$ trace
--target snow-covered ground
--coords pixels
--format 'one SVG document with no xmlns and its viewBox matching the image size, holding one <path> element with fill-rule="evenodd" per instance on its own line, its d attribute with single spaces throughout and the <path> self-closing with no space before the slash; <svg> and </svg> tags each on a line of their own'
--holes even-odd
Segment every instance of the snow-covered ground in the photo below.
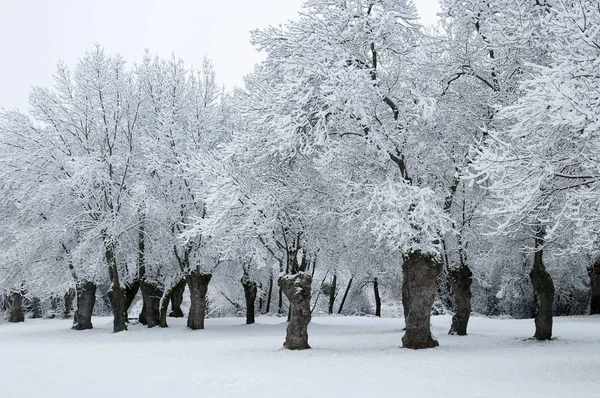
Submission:
<svg viewBox="0 0 600 398">
<path fill-rule="evenodd" d="M 23 324 L 0 324 L 0 398 L 135 397 L 245 397 L 346 397 L 528 397 L 600 397 L 600 317 L 590 316 L 555 318 L 555 340 L 546 343 L 527 340 L 533 333 L 533 320 L 504 320 L 473 317 L 467 337 L 447 336 L 450 316 L 433 317 L 433 330 L 442 345 L 435 349 L 416 351 L 400 349 L 403 323 L 401 319 L 361 317 L 316 317 L 309 328 L 311 350 L 293 352 L 281 349 L 285 331 L 285 318 L 259 317 L 256 325 L 243 325 L 244 318 L 208 319 L 205 330 L 193 331 L 185 329 L 185 319 L 169 319 L 171 327 L 167 329 L 148 329 L 134 324 L 127 333 L 111 334 L 111 318 L 93 318 L 95 330 L 79 332 L 69 330 L 71 320 L 28 320 Z"/>
</svg>

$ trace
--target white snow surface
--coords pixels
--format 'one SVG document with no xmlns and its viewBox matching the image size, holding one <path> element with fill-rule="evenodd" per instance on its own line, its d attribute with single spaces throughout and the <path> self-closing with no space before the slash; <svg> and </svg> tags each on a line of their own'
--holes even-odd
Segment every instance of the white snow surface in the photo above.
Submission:
<svg viewBox="0 0 600 398">
<path fill-rule="evenodd" d="M 362 397 L 545 397 L 600 397 L 600 316 L 588 316 L 555 318 L 553 341 L 539 342 L 528 339 L 533 333 L 533 320 L 493 319 L 472 316 L 467 337 L 447 336 L 450 316 L 432 317 L 432 330 L 441 343 L 439 348 L 416 351 L 400 348 L 404 324 L 402 319 L 363 317 L 315 317 L 309 327 L 310 351 L 289 351 L 282 348 L 286 325 L 284 317 L 257 317 L 257 324 L 245 326 L 243 318 L 207 319 L 205 330 L 193 331 L 185 328 L 185 319 L 169 319 L 169 329 L 148 329 L 140 325 L 130 325 L 129 331 L 113 335 L 111 318 L 93 318 L 94 330 L 70 331 L 71 320 L 27 320 L 23 324 L 0 324 L 0 398 L 134 397 L 286 397 Z"/>
</svg>

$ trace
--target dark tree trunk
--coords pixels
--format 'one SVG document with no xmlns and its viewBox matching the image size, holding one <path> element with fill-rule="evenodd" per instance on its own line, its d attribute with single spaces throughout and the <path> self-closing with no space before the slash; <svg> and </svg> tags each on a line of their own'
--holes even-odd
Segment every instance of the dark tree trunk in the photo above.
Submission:
<svg viewBox="0 0 600 398">
<path fill-rule="evenodd" d="M 143 303 L 143 308 L 139 318 L 140 323 L 146 325 L 150 328 L 160 325 L 160 301 L 163 295 L 163 290 L 155 284 L 144 281 L 140 282 L 140 287 Z"/>
<path fill-rule="evenodd" d="M 61 303 L 61 299 L 60 297 L 53 294 L 50 298 L 50 302 L 51 308 L 49 312 L 48 317 L 52 319 L 55 318 L 57 313 L 58 313 L 60 304 Z"/>
<path fill-rule="evenodd" d="M 174 292 L 182 282 L 185 289 L 185 279 L 183 278 L 178 282 L 165 291 L 160 303 L 160 328 L 164 328 L 168 327 L 167 320 L 168 307 Z"/>
<path fill-rule="evenodd" d="M 24 322 L 25 319 L 23 305 L 23 295 L 21 291 L 14 291 L 9 294 L 9 301 L 10 309 L 9 322 L 13 323 Z"/>
<path fill-rule="evenodd" d="M 596 314 L 600 314 L 600 257 L 592 265 L 588 267 L 588 274 L 590 278 L 591 295 L 591 299 L 590 314 L 592 315 Z"/>
<path fill-rule="evenodd" d="M 439 263 L 434 260 L 431 256 L 423 254 L 419 252 L 412 252 L 406 258 L 403 264 L 403 281 L 402 285 L 406 328 L 406 332 L 402 339 L 403 347 L 413 349 L 420 349 L 437 347 L 440 344 L 433 337 L 430 330 L 430 315 L 435 296 L 436 284 L 436 280 L 441 268 Z"/>
<path fill-rule="evenodd" d="M 271 274 L 269 281 L 269 285 L 267 297 L 265 313 L 270 313 L 270 308 L 272 295 L 273 287 L 273 277 Z"/>
<path fill-rule="evenodd" d="M 351 277 L 346 288 L 341 302 L 338 310 L 338 314 L 341 314 L 343 307 L 345 303 L 352 284 L 353 282 L 353 277 Z"/>
<path fill-rule="evenodd" d="M 116 333 L 127 330 L 127 307 L 128 299 L 126 290 L 117 285 L 112 284 L 108 292 L 107 291 L 107 296 L 110 301 L 113 315 L 113 332 Z"/>
<path fill-rule="evenodd" d="M 262 284 L 260 284 L 256 286 L 259 292 L 260 290 L 260 294 L 259 295 L 257 291 L 259 301 L 258 312 L 261 314 L 265 312 L 263 312 L 264 300 L 264 293 L 263 289 Z"/>
<path fill-rule="evenodd" d="M 36 319 L 42 318 L 43 314 L 41 299 L 38 297 L 33 297 L 32 300 L 32 311 L 31 318 Z"/>
<path fill-rule="evenodd" d="M 455 300 L 455 314 L 452 319 L 452 324 L 449 332 L 450 336 L 455 334 L 461 336 L 467 335 L 467 328 L 471 310 L 471 301 L 472 295 L 471 291 L 472 277 L 472 273 L 468 266 L 463 263 L 459 267 L 453 268 L 449 270 L 449 281 L 453 291 Z"/>
<path fill-rule="evenodd" d="M 128 314 L 127 314 L 139 290 L 140 286 L 140 281 L 136 279 L 131 283 L 126 283 L 124 291 L 126 299 L 125 304 L 125 309 L 126 321 L 128 318 Z"/>
<path fill-rule="evenodd" d="M 204 325 L 206 308 L 206 296 L 209 283 L 213 275 L 209 274 L 202 274 L 198 271 L 193 271 L 186 276 L 186 280 L 190 293 L 190 298 L 191 304 L 188 317 L 187 324 L 188 327 L 193 330 L 204 329 Z"/>
<path fill-rule="evenodd" d="M 534 338 L 538 340 L 549 340 L 552 336 L 552 328 L 553 324 L 552 311 L 554 296 L 554 284 L 543 263 L 543 245 L 544 233 L 541 229 L 537 234 L 535 242 L 536 251 L 534 254 L 534 259 L 532 269 L 529 275 L 534 291 L 535 317 L 535 331 Z"/>
<path fill-rule="evenodd" d="M 334 274 L 332 280 L 329 293 L 329 301 L 328 312 L 330 315 L 333 314 L 334 310 L 334 304 L 336 295 L 337 281 L 337 274 Z"/>
<path fill-rule="evenodd" d="M 255 304 L 257 292 L 257 283 L 249 280 L 247 276 L 244 276 L 241 280 L 242 285 L 244 290 L 246 305 L 246 324 L 251 324 L 255 323 Z"/>
<path fill-rule="evenodd" d="M 181 318 L 185 316 L 181 308 L 183 300 L 183 296 L 185 291 L 186 283 L 185 279 L 183 279 L 174 286 L 173 292 L 170 299 L 171 305 L 171 312 L 169 313 L 169 317 Z"/>
<path fill-rule="evenodd" d="M 83 281 L 76 284 L 76 288 L 77 304 L 77 308 L 74 315 L 74 320 L 72 329 L 77 330 L 81 330 L 92 329 L 93 327 L 91 320 L 96 298 L 96 286 L 93 282 Z"/>
<path fill-rule="evenodd" d="M 293 350 L 310 348 L 308 341 L 308 325 L 311 319 L 311 314 L 310 303 L 312 278 L 308 273 L 300 272 L 300 273 L 289 275 L 284 275 L 279 278 L 278 283 L 280 290 L 284 292 L 290 303 L 290 311 L 291 315 L 289 323 L 287 327 L 286 339 L 284 343 L 284 347 Z"/>
<path fill-rule="evenodd" d="M 73 310 L 73 305 L 76 294 L 76 293 L 75 289 L 71 288 L 64 294 L 64 309 L 63 316 L 65 319 L 70 317 Z"/>
<path fill-rule="evenodd" d="M 373 284 L 375 301 L 375 316 L 380 317 L 381 317 L 381 300 L 380 296 L 378 278 L 374 278 Z"/>
<path fill-rule="evenodd" d="M 283 292 L 281 288 L 282 287 L 279 287 L 278 296 L 278 314 L 282 315 L 284 313 L 283 308 Z"/>
</svg>

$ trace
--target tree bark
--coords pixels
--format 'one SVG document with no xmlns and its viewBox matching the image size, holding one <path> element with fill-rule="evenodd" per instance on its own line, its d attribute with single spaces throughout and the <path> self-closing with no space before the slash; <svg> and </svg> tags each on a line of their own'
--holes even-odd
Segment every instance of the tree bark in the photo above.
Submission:
<svg viewBox="0 0 600 398">
<path fill-rule="evenodd" d="M 334 309 L 334 305 L 336 293 L 337 283 L 337 274 L 334 274 L 332 280 L 329 293 L 329 305 L 328 312 L 330 315 L 333 314 Z"/>
<path fill-rule="evenodd" d="M 206 308 L 206 297 L 208 285 L 212 277 L 212 274 L 202 274 L 198 271 L 194 270 L 186 276 L 186 280 L 190 293 L 191 306 L 190 307 L 187 323 L 188 328 L 193 330 L 204 329 L 204 325 Z"/>
<path fill-rule="evenodd" d="M 96 286 L 93 282 L 87 281 L 81 281 L 76 284 L 77 308 L 74 315 L 73 325 L 72 329 L 77 330 L 81 330 L 92 329 L 93 327 L 91 320 L 96 298 Z"/>
<path fill-rule="evenodd" d="M 454 294 L 455 304 L 455 315 L 453 316 L 450 330 L 448 334 L 463 336 L 467 335 L 467 328 L 471 311 L 471 301 L 472 295 L 471 291 L 472 277 L 472 272 L 466 264 L 462 263 L 459 267 L 453 268 L 449 270 L 449 281 Z"/>
<path fill-rule="evenodd" d="M 43 314 L 41 299 L 38 297 L 33 297 L 32 300 L 32 311 L 31 318 L 33 319 L 37 319 L 42 318 Z"/>
<path fill-rule="evenodd" d="M 63 318 L 67 319 L 68 318 L 70 317 L 73 310 L 73 304 L 76 294 L 76 293 L 75 289 L 71 288 L 67 290 L 67 291 L 64 295 L 64 309 Z"/>
<path fill-rule="evenodd" d="M 278 308 L 277 313 L 281 315 L 284 313 L 283 308 L 283 292 L 281 288 L 281 286 L 278 290 Z"/>
<path fill-rule="evenodd" d="M 552 336 L 552 328 L 553 324 L 552 311 L 555 290 L 553 282 L 543 263 L 543 247 L 544 232 L 542 228 L 537 234 L 535 240 L 535 245 L 536 251 L 534 254 L 534 259 L 532 269 L 529 275 L 534 290 L 535 316 L 535 331 L 534 338 L 537 340 L 549 340 Z"/>
<path fill-rule="evenodd" d="M 270 309 L 272 293 L 273 289 L 273 277 L 271 274 L 269 281 L 269 285 L 268 292 L 267 296 L 265 313 L 270 313 Z"/>
<path fill-rule="evenodd" d="M 144 280 L 140 283 L 140 287 L 143 303 L 143 309 L 141 314 L 140 312 L 139 322 L 151 328 L 160 325 L 160 301 L 163 295 L 163 290 L 155 284 Z"/>
<path fill-rule="evenodd" d="M 600 258 L 598 258 L 593 264 L 588 267 L 588 274 L 590 278 L 591 296 L 590 315 L 600 314 Z"/>
<path fill-rule="evenodd" d="M 185 278 L 182 278 L 181 280 L 171 287 L 165 291 L 160 304 L 160 328 L 164 328 L 168 327 L 167 320 L 168 307 L 175 290 L 182 282 L 185 288 Z"/>
<path fill-rule="evenodd" d="M 344 293 L 343 297 L 338 310 L 338 314 L 341 314 L 344 305 L 351 287 L 353 280 L 354 277 L 352 276 L 349 281 Z"/>
<path fill-rule="evenodd" d="M 171 312 L 169 313 L 169 317 L 181 318 L 185 316 L 181 308 L 183 300 L 183 296 L 185 291 L 186 283 L 185 279 L 183 279 L 174 286 L 173 292 L 170 299 L 171 307 Z"/>
<path fill-rule="evenodd" d="M 126 282 L 124 291 L 126 299 L 125 304 L 125 308 L 126 320 L 128 320 L 128 312 L 139 290 L 140 286 L 140 281 L 141 280 L 137 279 L 131 283 L 127 283 Z"/>
<path fill-rule="evenodd" d="M 285 348 L 294 350 L 310 348 L 308 341 L 308 333 L 307 329 L 311 319 L 311 314 L 310 303 L 312 278 L 309 274 L 302 272 L 295 274 L 281 276 L 278 281 L 279 288 L 286 296 L 290 303 L 290 320 L 287 328 L 286 339 L 283 345 Z"/>
<path fill-rule="evenodd" d="M 108 298 L 111 304 L 113 315 L 113 332 L 116 333 L 127 330 L 127 308 L 128 299 L 126 290 L 113 283 L 107 293 Z"/>
<path fill-rule="evenodd" d="M 441 268 L 440 264 L 432 257 L 417 251 L 411 253 L 406 257 L 402 267 L 403 271 L 403 281 L 402 285 L 406 328 L 406 332 L 402 339 L 403 347 L 413 349 L 420 349 L 437 347 L 439 345 L 438 341 L 433 338 L 430 328 L 430 315 L 435 296 L 436 280 Z"/>
<path fill-rule="evenodd" d="M 378 278 L 374 278 L 373 284 L 375 301 L 375 316 L 380 317 L 381 317 L 381 300 L 380 296 Z"/>
<path fill-rule="evenodd" d="M 242 285 L 244 290 L 246 305 L 246 324 L 251 324 L 255 323 L 255 304 L 257 293 L 257 283 L 249 280 L 248 276 L 246 274 L 241 280 Z"/>
<path fill-rule="evenodd" d="M 12 291 L 9 295 L 10 312 L 9 317 L 9 322 L 14 323 L 24 322 L 25 319 L 23 305 L 23 293 L 20 291 Z"/>
</svg>

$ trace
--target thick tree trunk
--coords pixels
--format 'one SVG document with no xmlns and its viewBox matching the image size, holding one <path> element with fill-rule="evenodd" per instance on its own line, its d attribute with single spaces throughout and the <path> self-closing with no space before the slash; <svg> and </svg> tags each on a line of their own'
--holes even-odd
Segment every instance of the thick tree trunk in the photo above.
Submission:
<svg viewBox="0 0 600 398">
<path fill-rule="evenodd" d="M 113 316 L 113 332 L 116 333 L 127 330 L 127 307 L 128 299 L 126 290 L 118 286 L 112 284 L 108 292 L 107 291 L 107 296 L 111 304 Z"/>
<path fill-rule="evenodd" d="M 73 310 L 73 304 L 76 294 L 76 293 L 75 289 L 71 288 L 64 294 L 64 307 L 63 318 L 67 319 L 68 318 L 70 317 Z"/>
<path fill-rule="evenodd" d="M 543 244 L 543 232 L 539 232 L 536 238 L 536 247 L 537 251 L 534 254 L 534 259 L 532 269 L 529 275 L 534 291 L 535 315 L 535 331 L 534 338 L 538 340 L 549 340 L 552 336 L 552 328 L 553 324 L 552 311 L 554 296 L 554 284 L 543 263 L 543 249 L 541 248 Z"/>
<path fill-rule="evenodd" d="M 306 349 L 310 348 L 308 341 L 308 333 L 307 329 L 311 319 L 311 314 L 310 303 L 312 278 L 308 273 L 300 272 L 296 274 L 284 275 L 279 278 L 278 283 L 280 290 L 284 292 L 290 303 L 290 312 L 291 314 L 289 323 L 287 327 L 286 339 L 283 346 L 286 348 L 294 350 L 299 349 Z"/>
<path fill-rule="evenodd" d="M 242 285 L 244 290 L 246 305 L 246 324 L 251 324 L 255 323 L 255 304 L 257 292 L 257 283 L 249 280 L 247 276 L 244 276 L 241 280 Z"/>
<path fill-rule="evenodd" d="M 173 295 L 173 294 L 182 282 L 185 288 L 185 279 L 181 279 L 181 280 L 171 287 L 165 291 L 160 304 L 160 328 L 164 328 L 168 327 L 167 320 L 167 316 L 169 304 Z"/>
<path fill-rule="evenodd" d="M 269 281 L 269 285 L 267 297 L 267 301 L 266 306 L 265 313 L 270 313 L 270 308 L 272 295 L 273 287 L 273 277 L 271 274 Z"/>
<path fill-rule="evenodd" d="M 352 284 L 353 282 L 353 277 L 351 277 L 346 288 L 341 302 L 338 310 L 338 314 L 341 314 L 343 307 L 345 303 Z"/>
<path fill-rule="evenodd" d="M 186 283 L 185 279 L 182 280 L 174 286 L 173 292 L 170 299 L 171 305 L 171 312 L 169 313 L 169 317 L 181 318 L 185 316 L 181 308 L 183 300 L 183 296 L 185 291 Z"/>
<path fill-rule="evenodd" d="M 403 264 L 403 282 L 402 284 L 406 327 L 406 332 L 402 339 L 403 347 L 413 349 L 420 349 L 437 347 L 440 344 L 433 337 L 430 330 L 430 315 L 435 296 L 436 282 L 437 276 L 441 269 L 440 265 L 431 256 L 423 254 L 419 252 L 413 252 L 408 255 Z"/>
<path fill-rule="evenodd" d="M 457 267 L 449 270 L 449 281 L 453 291 L 455 300 L 455 314 L 452 319 L 452 322 L 449 334 L 462 336 L 467 335 L 467 328 L 471 310 L 471 301 L 472 295 L 471 291 L 472 277 L 472 273 L 468 266 L 464 263 Z"/>
<path fill-rule="evenodd" d="M 209 274 L 202 274 L 198 271 L 193 271 L 186 276 L 186 280 L 190 293 L 190 299 L 191 303 L 187 323 L 188 328 L 193 330 L 204 329 L 204 325 L 206 308 L 206 296 L 209 283 L 213 275 Z"/>
<path fill-rule="evenodd" d="M 40 298 L 38 297 L 33 297 L 32 300 L 32 309 L 31 318 L 36 319 L 42 318 L 43 314 L 42 303 Z"/>
<path fill-rule="evenodd" d="M 10 307 L 9 322 L 13 323 L 24 322 L 25 319 L 23 305 L 23 295 L 21 291 L 14 291 L 9 294 L 9 303 Z"/>
<path fill-rule="evenodd" d="M 73 325 L 72 329 L 77 330 L 81 330 L 92 329 L 93 327 L 91 320 L 96 298 L 96 286 L 93 282 L 83 281 L 76 284 L 76 288 L 77 304 L 77 308 L 74 315 Z"/>
<path fill-rule="evenodd" d="M 375 316 L 380 317 L 381 317 L 381 300 L 380 296 L 378 278 L 374 278 L 373 284 L 375 301 Z"/>
<path fill-rule="evenodd" d="M 155 284 L 144 281 L 140 282 L 140 287 L 143 303 L 143 309 L 141 314 L 140 312 L 139 322 L 151 328 L 160 325 L 160 301 L 163 295 L 163 290 Z"/>
<path fill-rule="evenodd" d="M 600 314 L 600 257 L 593 264 L 588 267 L 588 274 L 590 278 L 591 296 L 590 315 Z"/>
<path fill-rule="evenodd" d="M 336 295 L 337 281 L 337 274 L 334 274 L 330 288 L 329 295 L 329 301 L 328 312 L 330 315 L 333 314 L 334 310 L 334 304 Z"/>
</svg>

